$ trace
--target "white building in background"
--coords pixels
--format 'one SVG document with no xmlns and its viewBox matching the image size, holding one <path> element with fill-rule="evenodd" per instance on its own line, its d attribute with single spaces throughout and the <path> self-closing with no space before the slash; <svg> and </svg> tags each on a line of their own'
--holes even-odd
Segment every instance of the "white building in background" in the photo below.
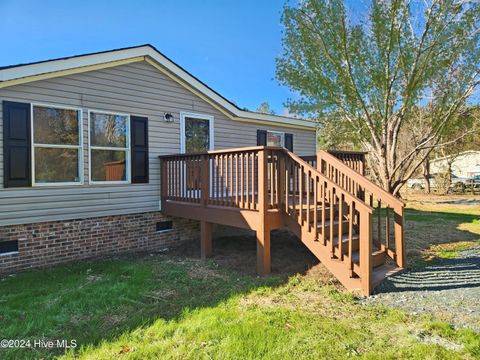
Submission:
<svg viewBox="0 0 480 360">
<path fill-rule="evenodd" d="M 440 173 L 448 171 L 449 164 L 451 164 L 452 173 L 459 177 L 463 177 L 467 178 L 472 177 L 476 175 L 480 175 L 480 151 L 470 150 L 459 154 L 436 159 L 431 161 L 430 166 L 430 172 L 433 174 Z"/>
</svg>

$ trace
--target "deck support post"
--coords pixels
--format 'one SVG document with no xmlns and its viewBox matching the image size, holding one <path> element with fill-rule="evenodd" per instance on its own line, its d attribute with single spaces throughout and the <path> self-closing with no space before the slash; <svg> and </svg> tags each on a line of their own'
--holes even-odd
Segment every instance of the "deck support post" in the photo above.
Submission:
<svg viewBox="0 0 480 360">
<path fill-rule="evenodd" d="M 373 287 L 372 288 L 373 282 L 373 267 L 372 250 L 373 218 L 371 213 L 367 212 L 363 212 L 360 216 L 360 273 L 362 292 L 364 296 L 368 296 L 372 293 Z"/>
<path fill-rule="evenodd" d="M 400 209 L 395 209 L 394 216 L 394 229 L 395 239 L 396 263 L 399 267 L 404 268 L 406 267 L 405 254 L 404 228 L 404 212 L 403 207 L 398 208 Z"/>
<path fill-rule="evenodd" d="M 257 271 L 258 275 L 263 276 L 270 274 L 271 270 L 271 265 L 270 242 L 270 231 L 265 229 L 256 231 L 257 247 Z"/>
<path fill-rule="evenodd" d="M 212 256 L 212 223 L 204 221 L 200 222 L 201 244 L 201 258 L 204 259 L 208 258 Z"/>
<path fill-rule="evenodd" d="M 263 276 L 270 274 L 271 270 L 270 239 L 270 227 L 267 222 L 268 200 L 268 168 L 267 166 L 268 154 L 266 149 L 262 149 L 258 154 L 258 202 L 259 218 L 256 227 L 257 249 L 257 271 L 258 275 Z"/>
</svg>

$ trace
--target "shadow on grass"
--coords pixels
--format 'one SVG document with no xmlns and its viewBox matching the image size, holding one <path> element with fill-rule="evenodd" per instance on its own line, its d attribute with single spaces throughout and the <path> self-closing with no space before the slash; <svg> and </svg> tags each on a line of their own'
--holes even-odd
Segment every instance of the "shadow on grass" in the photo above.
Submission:
<svg viewBox="0 0 480 360">
<path fill-rule="evenodd" d="M 430 261 L 443 258 L 454 257 L 459 250 L 467 249 L 480 241 L 480 215 L 476 215 L 465 213 L 424 211 L 412 209 L 406 209 L 405 236 L 408 268 L 417 268 L 427 264 Z"/>
<path fill-rule="evenodd" d="M 396 292 L 411 291 L 435 291 L 474 288 L 480 287 L 480 249 L 479 249 L 476 255 L 469 256 L 455 259 L 445 259 L 436 261 L 432 264 L 416 270 L 411 270 L 393 277 L 383 287 L 384 292 L 392 291 Z"/>
<path fill-rule="evenodd" d="M 309 266 L 319 263 L 298 240 L 291 237 L 273 234 L 272 239 L 272 276 L 260 278 L 255 275 L 256 253 L 255 237 L 222 238 L 214 240 L 214 258 L 207 262 L 199 260 L 199 243 L 192 243 L 179 250 L 166 254 L 133 254 L 102 260 L 83 261 L 0 278 L 0 339 L 28 339 L 33 341 L 40 339 L 76 339 L 78 346 L 96 346 L 105 341 L 111 341 L 123 333 L 151 325 L 158 319 L 173 320 L 181 318 L 184 313 L 199 308 L 213 307 L 239 294 L 245 294 L 262 287 L 275 287 L 283 284 L 290 275 L 307 270 Z M 64 349 L 0 349 L 0 359 L 52 358 L 63 353 Z"/>
<path fill-rule="evenodd" d="M 407 255 L 407 271 L 391 278 L 378 288 L 376 292 L 425 291 L 438 291 L 443 290 L 480 287 L 480 216 L 463 213 L 423 211 L 412 209 L 406 209 L 406 225 L 405 232 Z M 468 254 L 461 252 L 472 249 Z"/>
</svg>

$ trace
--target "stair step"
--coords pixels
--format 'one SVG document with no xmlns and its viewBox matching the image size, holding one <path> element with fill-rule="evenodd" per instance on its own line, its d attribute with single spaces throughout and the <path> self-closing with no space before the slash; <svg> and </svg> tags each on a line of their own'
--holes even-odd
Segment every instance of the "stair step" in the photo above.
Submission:
<svg viewBox="0 0 480 360">
<path fill-rule="evenodd" d="M 374 270 L 379 267 L 385 265 L 386 254 L 386 250 L 379 250 L 372 253 L 373 268 Z M 357 251 L 352 254 L 352 260 L 354 264 L 354 272 L 358 274 L 360 273 L 360 267 L 359 265 L 360 255 L 358 251 Z"/>
<path fill-rule="evenodd" d="M 346 234 L 341 237 L 343 257 L 347 257 L 348 259 L 347 253 L 348 255 L 349 236 L 350 235 Z M 359 246 L 359 237 L 357 234 L 353 234 L 352 239 L 352 251 L 353 251 L 352 255 L 356 252 L 358 252 Z M 340 250 L 338 246 L 339 242 L 338 241 L 338 237 L 334 237 L 334 254 L 332 254 L 338 258 L 342 257 L 340 255 Z M 328 247 L 328 242 L 327 245 Z"/>
<path fill-rule="evenodd" d="M 339 222 L 340 222 L 338 218 L 335 218 L 332 223 L 331 219 L 326 219 L 324 226 L 325 228 L 325 234 L 330 237 L 330 226 L 333 226 L 334 233 L 332 235 L 337 236 L 339 232 Z M 348 233 L 349 227 L 349 220 L 345 218 L 342 222 L 342 232 L 343 234 Z M 320 222 L 316 225 L 320 233 L 322 232 L 322 225 Z"/>
<path fill-rule="evenodd" d="M 396 274 L 403 271 L 404 269 L 400 267 L 398 267 L 394 265 L 383 264 L 382 266 L 376 267 L 373 271 L 372 278 L 373 276 L 372 283 L 372 288 L 374 288 L 380 284 L 384 280 L 388 277 Z"/>
</svg>

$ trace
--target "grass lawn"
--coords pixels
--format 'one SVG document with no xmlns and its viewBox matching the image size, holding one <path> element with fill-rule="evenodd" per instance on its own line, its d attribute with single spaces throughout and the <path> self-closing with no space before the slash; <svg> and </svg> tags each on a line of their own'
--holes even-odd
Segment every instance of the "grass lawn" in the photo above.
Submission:
<svg viewBox="0 0 480 360">
<path fill-rule="evenodd" d="M 250 269 L 254 263 L 254 244 L 243 247 L 238 242 L 215 242 L 216 258 L 208 262 L 177 255 L 134 256 L 97 261 L 87 261 L 5 277 L 0 280 L 0 339 L 75 339 L 79 346 L 66 352 L 62 349 L 0 349 L 0 359 L 20 359 L 64 357 L 86 359 L 149 359 L 166 358 L 185 359 L 332 358 L 357 357 L 375 359 L 457 359 L 480 358 L 480 336 L 469 329 L 457 329 L 428 316 L 416 316 L 376 306 L 362 305 L 334 281 L 320 264 L 301 275 L 279 273 L 267 278 L 258 278 L 251 273 L 242 271 L 240 264 Z M 480 237 L 479 210 L 463 210 L 459 214 L 448 210 L 433 212 L 414 206 L 408 210 L 407 248 L 417 264 L 444 256 L 453 256 L 458 242 L 466 246 L 476 243 Z M 295 257 L 288 252 L 288 246 L 278 246 L 276 250 L 272 239 L 274 267 L 282 252 L 287 260 Z M 435 242 L 429 236 L 418 239 L 427 229 L 438 234 Z M 227 254 L 237 254 L 235 262 Z"/>
</svg>

